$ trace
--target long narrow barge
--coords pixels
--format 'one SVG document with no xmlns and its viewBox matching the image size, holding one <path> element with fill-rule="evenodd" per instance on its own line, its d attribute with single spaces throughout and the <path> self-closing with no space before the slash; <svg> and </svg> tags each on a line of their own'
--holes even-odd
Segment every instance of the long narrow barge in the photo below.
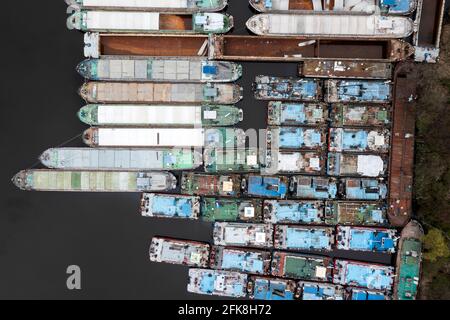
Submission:
<svg viewBox="0 0 450 320">
<path fill-rule="evenodd" d="M 80 89 L 80 94 L 83 99 L 90 103 L 122 103 L 145 104 L 160 104 L 164 103 L 177 104 L 191 104 L 200 103 L 223 104 L 232 104 L 236 103 L 242 99 L 242 88 L 234 84 L 223 84 L 181 83 L 152 83 L 130 82 L 86 82 Z"/>
<path fill-rule="evenodd" d="M 408 59 L 414 52 L 414 47 L 404 41 L 391 39 L 363 39 L 359 40 L 330 38 L 326 39 L 308 39 L 304 37 L 277 37 L 234 35 L 171 35 L 145 34 L 129 34 L 85 33 L 85 56 L 94 58 L 111 55 L 171 57 L 208 57 L 215 60 L 257 61 L 289 62 L 327 59 L 336 60 L 393 62 Z"/>
<path fill-rule="evenodd" d="M 247 28 L 252 32 L 258 35 L 264 36 L 302 36 L 315 39 L 324 37 L 327 38 L 333 37 L 338 38 L 377 38 L 381 39 L 400 38 L 405 38 L 409 36 L 413 33 L 413 21 L 406 17 L 389 17 L 377 15 L 326 15 L 304 14 L 280 14 L 272 13 L 270 14 L 259 14 L 252 17 L 246 23 Z"/>
<path fill-rule="evenodd" d="M 118 10 L 152 11 L 173 12 L 195 12 L 199 11 L 206 12 L 220 11 L 226 7 L 228 3 L 228 0 L 171 0 L 167 1 L 155 0 L 135 0 L 131 1 L 103 0 L 64 0 L 70 7 L 76 7 L 84 9 Z"/>
<path fill-rule="evenodd" d="M 82 107 L 77 115 L 81 121 L 92 126 L 112 126 L 155 127 L 205 127 L 228 126 L 234 125 L 243 120 L 243 111 L 233 106 L 227 105 L 205 105 L 201 106 L 189 105 L 181 105 L 177 106 L 165 105 L 118 105 L 93 104 Z"/>
<path fill-rule="evenodd" d="M 233 17 L 226 14 L 216 13 L 204 13 L 182 14 L 153 12 L 121 11 L 88 10 L 73 8 L 74 12 L 67 20 L 67 28 L 70 30 L 75 29 L 86 32 L 121 32 L 125 33 L 129 32 L 156 33 L 198 33 L 202 34 L 217 33 L 226 33 L 234 26 Z"/>
<path fill-rule="evenodd" d="M 332 78 L 381 79 L 391 79 L 393 74 L 393 67 L 391 63 L 377 62 L 359 62 L 335 60 L 309 60 L 311 61 L 306 61 L 300 64 L 298 70 L 299 76 L 318 78 Z"/>
<path fill-rule="evenodd" d="M 105 56 L 100 59 L 87 59 L 78 64 L 77 68 L 77 72 L 86 79 L 90 80 L 111 81 L 142 81 L 163 82 L 167 81 L 174 82 L 232 82 L 238 80 L 242 75 L 242 66 L 233 62 L 223 61 L 209 61 L 205 59 L 193 58 L 167 58 L 149 57 L 145 58 L 122 56 Z"/>
<path fill-rule="evenodd" d="M 42 164 L 49 168 L 67 170 L 128 170 L 132 171 L 147 170 L 193 170 L 199 167 L 203 164 L 201 153 L 188 149 L 168 149 L 170 148 L 148 149 L 118 148 L 52 148 L 45 151 L 39 158 Z"/>
<path fill-rule="evenodd" d="M 121 171 L 63 171 L 43 169 L 37 170 L 24 170 L 15 175 L 12 181 L 18 188 L 28 191 L 53 191 L 76 192 L 133 192 L 156 191 L 170 191 L 176 188 L 177 184 L 177 179 L 171 173 L 167 172 L 145 171 L 141 172 Z"/>
</svg>

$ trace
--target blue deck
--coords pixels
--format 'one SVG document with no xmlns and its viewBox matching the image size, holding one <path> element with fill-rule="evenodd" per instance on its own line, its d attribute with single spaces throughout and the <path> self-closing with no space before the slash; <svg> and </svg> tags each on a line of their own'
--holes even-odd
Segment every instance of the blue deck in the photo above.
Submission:
<svg viewBox="0 0 450 320">
<path fill-rule="evenodd" d="M 294 249 L 317 250 L 331 250 L 330 239 L 330 235 L 327 234 L 326 230 L 318 229 L 303 229 L 288 227 L 286 233 L 286 245 L 288 249 Z"/>
<path fill-rule="evenodd" d="M 362 179 L 356 180 L 351 180 L 347 180 L 346 185 L 346 199 L 351 200 L 378 200 L 385 199 L 387 195 L 387 185 L 380 183 L 375 179 Z M 360 182 L 354 184 L 353 182 Z M 351 181 L 352 183 L 348 182 Z"/>
<path fill-rule="evenodd" d="M 327 186 L 319 185 L 316 182 L 314 178 L 312 178 L 312 183 L 307 185 L 303 185 L 297 184 L 297 188 L 296 193 L 297 197 L 301 198 L 310 199 L 335 199 L 337 194 L 337 186 L 335 182 L 329 182 Z"/>
<path fill-rule="evenodd" d="M 223 255 L 221 267 L 222 269 L 239 270 L 243 272 L 253 273 L 257 273 L 261 274 L 264 273 L 264 262 L 260 254 L 253 252 L 236 252 L 224 251 L 224 255 Z"/>
<path fill-rule="evenodd" d="M 305 104 L 300 104 L 289 103 L 285 104 L 281 104 L 281 123 L 283 123 L 289 121 L 293 121 L 297 123 L 305 123 L 306 121 Z"/>
<path fill-rule="evenodd" d="M 158 196 L 153 197 L 151 211 L 156 215 L 167 217 L 196 218 L 193 216 L 192 203 L 191 199 L 182 198 L 178 198 L 175 196 Z"/>
<path fill-rule="evenodd" d="M 257 278 L 254 284 L 254 299 L 263 300 L 294 300 L 294 292 L 290 291 L 287 285 L 286 281 L 282 281 L 272 280 Z"/>
<path fill-rule="evenodd" d="M 368 132 L 364 130 L 356 131 L 358 132 L 352 131 L 348 131 L 344 130 L 343 132 L 342 141 L 342 149 L 345 150 L 352 150 L 357 149 L 363 150 L 367 149 L 368 145 Z"/>
<path fill-rule="evenodd" d="M 387 300 L 387 298 L 385 294 L 381 292 L 363 290 L 357 289 L 353 289 L 351 292 L 351 300 L 365 301 L 370 300 Z"/>
<path fill-rule="evenodd" d="M 404 14 L 409 12 L 411 7 L 411 1 L 413 0 L 381 0 L 380 3 L 380 7 L 383 8 L 387 9 L 389 13 L 394 14 Z"/>
<path fill-rule="evenodd" d="M 374 230 L 350 229 L 350 250 L 374 251 L 377 252 L 387 252 L 391 251 L 395 248 L 395 244 L 394 240 L 387 232 Z"/>
<path fill-rule="evenodd" d="M 314 203 L 276 203 L 274 206 L 274 214 L 276 222 L 293 223 L 320 223 L 321 221 L 322 212 L 316 207 Z"/>
<path fill-rule="evenodd" d="M 317 284 L 305 284 L 304 283 L 303 288 L 302 300 L 325 300 L 331 297 L 335 299 L 336 300 L 342 300 L 342 296 L 338 295 L 337 294 L 335 289 L 333 286 Z"/>
<path fill-rule="evenodd" d="M 287 184 L 282 182 L 279 178 L 273 177 L 251 176 L 250 175 L 248 183 L 248 194 L 250 195 L 271 198 L 284 198 L 286 195 L 288 187 Z"/>
<path fill-rule="evenodd" d="M 320 130 L 312 129 L 306 130 L 302 128 L 295 128 L 283 127 L 279 129 L 280 131 L 278 144 L 280 148 L 297 149 L 306 147 L 311 148 L 320 147 L 322 143 L 321 134 Z"/>
<path fill-rule="evenodd" d="M 309 101 L 317 99 L 318 86 L 318 82 L 313 79 L 293 79 L 285 78 L 269 77 L 269 83 L 257 83 L 256 87 L 256 91 L 264 90 L 264 96 L 267 98 L 286 100 L 305 100 Z"/>
<path fill-rule="evenodd" d="M 385 269 L 374 268 L 369 265 L 364 265 L 354 264 L 348 263 L 345 272 L 345 284 L 350 285 L 371 289 L 380 290 L 391 290 L 392 284 L 392 280 L 391 276 L 387 273 Z"/>
<path fill-rule="evenodd" d="M 200 281 L 200 285 L 199 287 L 200 291 L 206 294 L 213 294 L 215 290 L 215 283 L 217 279 L 217 277 L 221 275 L 214 271 L 211 271 L 211 272 L 203 274 Z M 244 284 L 239 282 L 233 282 L 232 285 L 229 280 L 225 285 L 229 288 L 231 284 L 231 293 L 234 296 L 242 296 L 242 292 L 244 292 Z"/>
<path fill-rule="evenodd" d="M 368 102 L 389 102 L 391 98 L 391 89 L 390 84 L 383 81 L 360 81 L 357 80 L 353 81 L 340 81 L 338 88 L 338 97 L 340 101 L 345 102 L 353 101 Z"/>
</svg>

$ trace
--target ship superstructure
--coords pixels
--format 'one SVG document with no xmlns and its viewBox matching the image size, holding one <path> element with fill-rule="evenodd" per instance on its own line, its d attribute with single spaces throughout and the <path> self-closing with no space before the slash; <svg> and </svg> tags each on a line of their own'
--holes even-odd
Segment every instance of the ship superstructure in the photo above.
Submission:
<svg viewBox="0 0 450 320">
<path fill-rule="evenodd" d="M 209 244 L 199 242 L 158 237 L 154 237 L 151 242 L 150 248 L 149 250 L 150 260 L 154 262 L 162 262 L 172 264 L 178 264 L 195 267 L 208 267 L 208 264 L 210 252 L 210 248 Z"/>
</svg>

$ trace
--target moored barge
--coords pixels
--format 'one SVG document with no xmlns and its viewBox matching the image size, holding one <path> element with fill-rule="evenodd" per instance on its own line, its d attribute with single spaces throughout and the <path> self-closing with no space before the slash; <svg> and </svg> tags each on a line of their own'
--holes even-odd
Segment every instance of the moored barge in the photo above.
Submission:
<svg viewBox="0 0 450 320">
<path fill-rule="evenodd" d="M 370 226 L 388 226 L 389 224 L 387 217 L 387 206 L 382 203 L 372 203 L 340 201 L 327 201 L 325 209 L 325 217 L 335 217 L 337 223 L 341 225 Z"/>
<path fill-rule="evenodd" d="M 326 89 L 325 101 L 329 103 L 336 103 L 340 102 L 345 103 L 389 103 L 392 98 L 392 84 L 390 81 L 370 80 L 338 80 L 330 79 L 325 81 L 325 91 Z"/>
<path fill-rule="evenodd" d="M 261 170 L 262 174 L 323 174 L 325 170 L 326 161 L 322 153 L 318 152 L 313 152 L 299 151 L 301 152 L 285 151 L 273 152 L 270 150 L 266 151 L 265 163 Z"/>
<path fill-rule="evenodd" d="M 391 125 L 391 112 L 388 105 L 360 105 L 338 104 L 333 104 L 331 107 L 330 117 L 332 127 L 364 127 L 387 126 Z"/>
<path fill-rule="evenodd" d="M 345 291 L 342 286 L 323 283 L 311 282 L 301 281 L 298 283 L 302 301 L 303 300 L 345 300 Z"/>
<path fill-rule="evenodd" d="M 229 246 L 252 247 L 263 248 L 269 248 L 273 247 L 273 226 L 269 224 L 242 223 L 226 222 L 215 222 L 213 232 L 214 245 Z"/>
<path fill-rule="evenodd" d="M 262 200 L 256 199 L 236 199 L 226 198 L 204 197 L 203 196 L 201 204 L 202 220 L 212 222 L 219 221 L 242 222 L 250 222 L 255 223 L 262 222 L 263 218 L 262 206 L 263 208 Z"/>
<path fill-rule="evenodd" d="M 300 79 L 281 77 L 265 76 L 261 75 L 256 77 L 254 85 L 255 97 L 258 100 L 271 100 L 294 101 L 301 101 L 312 102 L 319 101 L 322 96 L 322 83 L 320 80 L 312 79 Z"/>
<path fill-rule="evenodd" d="M 85 32 L 103 32 L 140 33 L 198 33 L 202 34 L 217 33 L 225 33 L 229 31 L 233 28 L 233 17 L 226 14 L 205 12 L 201 13 L 185 14 L 152 12 L 122 11 L 92 10 L 88 10 L 73 8 L 73 13 L 67 18 L 67 28 L 70 30 L 76 29 Z"/>
<path fill-rule="evenodd" d="M 396 252 L 398 238 L 396 229 L 358 227 L 342 226 L 337 226 L 336 231 L 336 237 L 337 249 L 342 250 L 351 250 L 358 251 L 377 252 L 392 254 Z"/>
<path fill-rule="evenodd" d="M 186 240 L 181 240 L 159 237 L 154 237 L 151 242 L 149 251 L 150 261 L 154 262 L 185 265 L 186 266 L 197 267 L 201 267 L 205 268 L 209 266 L 210 244 Z"/>
<path fill-rule="evenodd" d="M 200 216 L 200 198 L 193 196 L 163 194 L 150 193 L 143 193 L 141 199 L 140 212 L 142 216 L 147 217 L 173 218 L 190 219 L 197 220 Z"/>
<path fill-rule="evenodd" d="M 147 58 L 115 56 L 106 56 L 99 59 L 89 59 L 82 62 L 77 66 L 77 70 L 80 75 L 89 80 L 112 81 L 140 81 L 144 82 L 148 81 L 159 82 L 232 82 L 238 80 L 242 75 L 242 66 L 233 62 L 223 61 L 209 61 L 205 59 L 190 58 L 159 58 L 157 57 Z"/>
<path fill-rule="evenodd" d="M 50 191 L 73 192 L 129 192 L 162 191 L 170 191 L 175 189 L 177 185 L 177 180 L 174 175 L 168 172 L 146 171 L 139 172 L 123 171 L 63 171 L 43 169 L 36 170 L 32 169 L 22 171 L 15 175 L 12 180 L 15 185 L 22 190 L 31 191 Z"/>
<path fill-rule="evenodd" d="M 96 126 L 125 126 L 148 127 L 158 127 L 162 126 L 167 127 L 204 127 L 231 126 L 236 124 L 243 120 L 243 111 L 231 105 L 204 105 L 200 106 L 190 105 L 178 105 L 174 106 L 168 105 L 143 105 L 92 104 L 84 106 L 78 113 L 78 116 L 81 121 L 89 125 Z"/>
<path fill-rule="evenodd" d="M 87 82 L 80 89 L 80 94 L 83 99 L 90 103 L 118 103 L 157 104 L 165 103 L 176 104 L 191 104 L 200 103 L 223 104 L 232 104 L 236 103 L 242 99 L 242 88 L 234 84 L 221 84 L 167 83 L 150 83 L 128 82 Z"/>
<path fill-rule="evenodd" d="M 121 148 L 104 148 L 100 149 L 88 148 L 52 148 L 45 151 L 39 158 L 42 164 L 49 168 L 69 170 L 104 170 L 108 171 L 119 170 L 129 170 L 133 171 L 146 170 L 192 170 L 200 167 L 203 163 L 201 153 L 190 149 L 143 149 Z"/>
<path fill-rule="evenodd" d="M 320 227 L 284 225 L 275 225 L 274 244 L 275 249 L 282 250 L 294 250 L 292 251 L 300 250 L 331 251 L 334 247 L 335 243 L 334 232 L 334 228 L 328 227 Z"/>
<path fill-rule="evenodd" d="M 340 195 L 343 199 L 348 200 L 364 200 L 379 201 L 387 199 L 388 189 L 386 183 L 381 180 L 377 179 L 363 178 L 347 178 L 340 181 L 340 186 L 344 189 Z"/>
<path fill-rule="evenodd" d="M 85 9 L 118 10 L 116 9 L 125 10 L 132 10 L 172 12 L 195 12 L 200 11 L 205 12 L 216 11 L 220 11 L 226 7 L 228 0 L 171 0 L 167 1 L 155 0 L 139 0 L 129 1 L 105 0 L 64 0 L 68 5 Z"/>
<path fill-rule="evenodd" d="M 392 62 L 404 60 L 413 55 L 415 51 L 413 46 L 402 40 L 384 39 L 363 39 L 359 40 L 343 39 L 317 39 L 313 40 L 302 37 L 270 37 L 235 35 L 177 35 L 140 34 L 130 34 L 86 33 L 84 53 L 86 57 L 97 58 L 103 56 L 117 55 L 126 56 L 151 56 L 163 58 L 195 57 L 199 58 L 207 56 L 211 59 L 218 60 L 292 62 L 304 61 L 317 59 L 384 62 Z"/>
<path fill-rule="evenodd" d="M 324 128 L 292 127 L 284 127 L 269 127 L 266 131 L 266 147 L 267 151 L 276 152 L 280 149 L 291 150 L 310 149 L 323 149 L 326 145 L 326 133 Z"/>
<path fill-rule="evenodd" d="M 329 141 L 328 148 L 330 152 L 358 152 L 385 153 L 389 152 L 390 146 L 390 131 L 387 129 L 378 128 L 372 129 L 341 128 L 340 128 L 329 128 Z"/>
<path fill-rule="evenodd" d="M 319 177 L 303 176 L 297 175 L 299 176 L 293 176 L 290 178 L 289 189 L 291 197 L 301 199 L 314 199 L 321 200 L 332 199 L 336 199 L 338 195 L 338 183 L 335 178 L 327 177 Z"/>
<path fill-rule="evenodd" d="M 333 262 L 331 258 L 323 256 L 318 256 L 276 251 L 273 253 L 271 269 L 272 271 L 272 275 L 278 277 L 283 277 L 310 281 L 318 281 L 331 282 L 332 280 Z"/>
<path fill-rule="evenodd" d="M 387 157 L 378 155 L 350 154 L 352 153 L 339 153 L 329 152 L 328 155 L 327 170 L 327 174 L 331 176 L 345 176 L 368 177 L 378 177 L 386 175 L 388 162 Z"/>
<path fill-rule="evenodd" d="M 229 247 L 213 246 L 210 255 L 210 268 L 217 269 L 242 272 L 253 274 L 270 274 L 271 253 L 267 251 L 258 250 L 246 248 L 235 248 Z"/>
<path fill-rule="evenodd" d="M 187 288 L 188 292 L 206 295 L 213 295 L 226 297 L 243 298 L 247 296 L 247 280 L 248 276 L 246 274 L 232 271 L 215 270 L 190 268 L 189 271 L 189 282 Z"/>
<path fill-rule="evenodd" d="M 286 103 L 278 101 L 272 101 L 268 103 L 268 126 L 315 126 L 324 125 L 327 119 L 328 113 L 327 105 L 322 103 Z"/>
<path fill-rule="evenodd" d="M 369 14 L 374 13 L 377 7 L 377 0 L 367 0 L 345 1 L 333 1 L 321 0 L 317 1 L 313 0 L 249 0 L 250 5 L 259 12 L 276 12 L 291 13 L 295 14 L 300 13 L 309 13 L 313 12 L 315 13 L 334 14 L 332 13 L 341 14 L 349 14 L 353 13 L 364 14 Z"/>
<path fill-rule="evenodd" d="M 280 279 L 276 278 L 255 276 L 250 276 L 248 280 L 248 285 L 247 289 L 249 298 L 257 300 L 294 300 L 300 298 L 298 291 L 296 282 L 292 280 Z"/>
<path fill-rule="evenodd" d="M 328 224 L 333 221 L 328 221 L 328 217 L 325 216 L 324 203 L 321 201 L 303 201 L 281 200 L 264 200 L 264 220 L 266 223 L 281 224 Z"/>
<path fill-rule="evenodd" d="M 204 165 L 205 171 L 209 173 L 228 172 L 256 172 L 260 170 L 261 165 L 260 165 L 258 149 L 248 148 L 229 149 L 213 148 L 207 148 L 204 152 Z"/>
<path fill-rule="evenodd" d="M 250 197 L 271 198 L 277 198 L 282 199 L 286 197 L 288 193 L 289 181 L 288 177 L 278 176 L 268 176 L 258 175 L 250 175 L 244 176 L 242 183 L 244 194 Z"/>
<path fill-rule="evenodd" d="M 247 21 L 246 25 L 249 30 L 254 33 L 261 36 L 300 36 L 318 39 L 323 37 L 348 38 L 356 39 L 361 38 L 387 39 L 396 38 L 405 38 L 409 36 L 413 33 L 413 21 L 406 17 L 398 17 L 374 15 L 327 15 L 305 14 L 285 14 L 272 13 L 268 14 L 259 14 L 252 17 Z"/>
<path fill-rule="evenodd" d="M 393 66 L 391 63 L 375 62 L 361 62 L 337 60 L 309 60 L 299 64 L 298 70 L 299 76 L 318 78 L 338 78 L 361 79 L 391 79 L 393 75 Z"/>
<path fill-rule="evenodd" d="M 180 185 L 182 193 L 189 195 L 212 196 L 221 196 L 238 197 L 241 193 L 241 176 L 236 174 L 224 175 L 218 175 L 198 173 L 186 172 L 182 174 Z"/>
</svg>

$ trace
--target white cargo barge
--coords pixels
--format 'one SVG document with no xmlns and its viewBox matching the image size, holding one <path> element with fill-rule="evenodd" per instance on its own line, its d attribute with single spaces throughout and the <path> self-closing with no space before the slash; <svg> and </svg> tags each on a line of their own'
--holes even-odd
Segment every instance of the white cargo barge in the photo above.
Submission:
<svg viewBox="0 0 450 320">
<path fill-rule="evenodd" d="M 243 120 L 243 114 L 242 110 L 235 107 L 226 105 L 196 106 L 183 105 L 178 106 L 162 105 L 87 105 L 80 109 L 78 116 L 81 121 L 92 126 L 120 126 L 161 127 L 173 126 L 182 127 L 202 127 L 229 126 L 234 125 Z"/>
<path fill-rule="evenodd" d="M 177 12 L 195 12 L 200 11 L 207 12 L 220 11 L 226 7 L 228 0 L 135 0 L 131 1 L 117 0 L 64 0 L 71 7 L 76 8 L 110 10 L 125 10 L 148 11 Z"/>
<path fill-rule="evenodd" d="M 227 14 L 215 13 L 197 13 L 189 14 L 185 13 L 181 14 L 153 12 L 123 11 L 87 10 L 75 8 L 69 8 L 68 12 L 75 11 L 67 18 L 67 28 L 70 30 L 76 29 L 85 32 L 110 32 L 133 33 L 155 33 L 172 34 L 187 33 L 194 34 L 227 33 L 233 26 L 233 18 Z"/>
<path fill-rule="evenodd" d="M 234 84 L 222 84 L 180 83 L 149 83 L 127 82 L 87 82 L 80 89 L 80 94 L 83 99 L 90 103 L 117 103 L 150 104 L 162 104 L 166 103 L 175 104 L 191 104 L 200 103 L 223 104 L 232 104 L 236 103 L 242 99 L 242 88 Z"/>
<path fill-rule="evenodd" d="M 348 38 L 355 39 L 362 38 L 385 39 L 405 38 L 411 35 L 413 31 L 413 23 L 411 19 L 404 17 L 397 17 L 373 15 L 342 15 L 286 14 L 260 14 L 252 17 L 247 21 L 247 28 L 255 34 L 263 36 L 299 36 L 310 37 L 315 39 L 324 38 Z"/>
<path fill-rule="evenodd" d="M 201 153 L 188 149 L 142 149 L 120 148 L 52 148 L 45 151 L 39 158 L 42 164 L 49 168 L 67 170 L 129 170 L 133 171 L 146 170 L 192 170 L 197 168 L 203 164 Z"/>
</svg>

